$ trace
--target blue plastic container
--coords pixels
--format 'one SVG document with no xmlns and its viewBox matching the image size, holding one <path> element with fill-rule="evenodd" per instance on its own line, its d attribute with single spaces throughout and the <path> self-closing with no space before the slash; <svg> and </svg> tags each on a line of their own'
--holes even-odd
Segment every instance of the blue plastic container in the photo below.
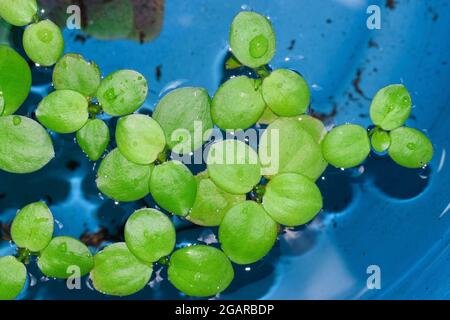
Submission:
<svg viewBox="0 0 450 320">
<path fill-rule="evenodd" d="M 212 96 L 224 78 L 223 65 L 226 54 L 229 28 L 233 16 L 242 10 L 254 10 L 270 17 L 277 34 L 277 52 L 271 66 L 295 69 L 304 75 L 312 89 L 314 111 L 328 115 L 327 124 L 356 123 L 367 127 L 371 124 L 368 116 L 370 100 L 378 89 L 390 83 L 404 83 L 411 92 L 414 104 L 413 115 L 407 124 L 425 131 L 435 145 L 435 156 L 430 166 L 422 171 L 400 168 L 387 158 L 373 155 L 359 168 L 344 171 L 328 169 L 319 184 L 325 198 L 324 211 L 308 226 L 294 230 L 285 230 L 270 255 L 261 262 L 247 267 L 236 267 L 236 280 L 219 298 L 233 299 L 450 299 L 450 167 L 446 155 L 450 150 L 449 136 L 450 114 L 450 3 L 444 0 L 427 1 L 303 0 L 252 1 L 170 0 L 166 2 L 162 33 L 153 41 L 143 44 L 130 40 L 107 41 L 90 38 L 80 42 L 79 32 L 65 30 L 66 52 L 80 53 L 98 63 L 104 75 L 121 68 L 136 69 L 146 76 L 150 84 L 150 93 L 142 112 L 150 111 L 162 93 L 169 88 L 189 85 L 204 86 Z M 146 203 L 120 204 L 102 198 L 95 186 L 95 170 L 73 141 L 73 136 L 54 136 L 57 158 L 41 171 L 26 175 L 0 174 L 0 220 L 4 222 L 11 220 L 17 210 L 28 203 L 42 199 L 48 202 L 59 224 L 56 234 L 79 237 L 86 232 L 96 232 L 102 227 L 108 228 L 111 241 L 115 241 L 126 218 Z M 110 298 L 92 290 L 87 279 L 83 280 L 81 290 L 67 290 L 64 282 L 44 278 L 38 269 L 30 268 L 29 286 L 22 296 L 27 299 L 102 299 Z M 130 298 L 141 299 L 185 298 L 168 283 L 165 270 L 156 267 L 150 286 Z M 44 94 L 51 90 L 51 70 L 35 69 L 32 94 L 19 112 L 30 115 Z M 179 231 L 178 242 L 194 242 L 209 236 L 214 230 L 187 228 Z M 376 3 L 381 10 L 381 30 L 369 30 L 366 25 L 367 7 Z M 374 267 L 381 272 L 381 289 L 372 289 L 366 285 Z M 4 241 L 0 247 L 0 254 L 12 253 L 16 249 Z"/>
</svg>

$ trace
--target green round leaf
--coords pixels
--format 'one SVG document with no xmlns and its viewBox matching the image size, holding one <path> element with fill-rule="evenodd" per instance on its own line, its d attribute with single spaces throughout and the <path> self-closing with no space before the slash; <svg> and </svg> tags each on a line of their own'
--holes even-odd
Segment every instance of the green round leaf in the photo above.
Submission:
<svg viewBox="0 0 450 320">
<path fill-rule="evenodd" d="M 226 81 L 218 90 L 215 95 L 212 102 L 211 111 L 212 119 L 217 126 L 224 130 L 229 129 L 233 130 L 240 129 L 244 130 L 254 125 L 260 118 L 264 112 L 266 105 L 262 97 L 261 90 L 256 88 L 255 80 L 244 76 L 239 76 Z"/>
<path fill-rule="evenodd" d="M 0 257 L 0 300 L 12 300 L 16 298 L 21 293 L 25 286 L 27 275 L 26 267 L 13 256 L 7 256 L 3 257 Z"/>
<path fill-rule="evenodd" d="M 234 140 L 224 140 L 213 144 L 208 152 L 207 161 L 208 174 L 213 182 L 220 188 L 232 194 L 244 194 L 252 190 L 255 185 L 261 180 L 261 167 L 258 156 L 254 150 L 246 144 L 240 141 Z"/>
<path fill-rule="evenodd" d="M 36 111 L 36 116 L 43 125 L 49 129 L 58 133 L 72 133 L 77 131 L 85 125 L 89 118 L 88 107 L 88 103 L 85 97 L 76 91 L 66 90 L 58 90 L 51 93 L 40 102 Z"/>
<path fill-rule="evenodd" d="M 389 131 L 398 128 L 403 125 L 410 115 L 412 106 L 412 103 L 410 95 L 407 89 L 402 84 L 398 84 L 394 85 L 390 85 L 378 91 L 374 98 L 370 107 L 370 116 L 374 124 L 381 127 L 383 129 Z"/>
<path fill-rule="evenodd" d="M 94 97 L 101 80 L 100 72 L 98 67 L 95 63 L 86 61 L 81 55 L 75 54 L 65 54 L 56 64 L 53 71 L 53 86 L 58 90 L 71 90 L 76 91 L 88 97 Z"/>
<path fill-rule="evenodd" d="M 142 262 L 132 254 L 125 243 L 116 243 L 107 247 L 94 256 L 95 265 L 90 275 L 94 286 L 97 290 L 105 294 L 116 296 L 125 296 L 133 294 L 143 289 L 147 284 L 152 274 L 152 265 Z"/>
<path fill-rule="evenodd" d="M 0 91 L 2 95 L 4 107 L 2 113 L 0 110 L 0 115 L 9 115 L 14 113 L 22 104 L 26 99 L 30 91 L 32 80 L 31 71 L 27 62 L 15 51 L 7 46 L 0 45 Z"/>
<path fill-rule="evenodd" d="M 229 43 L 232 51 L 235 57 L 243 64 L 252 68 L 255 68 L 269 63 L 275 53 L 276 43 L 275 34 L 269 20 L 263 16 L 257 13 L 244 11 L 239 13 L 234 19 L 231 26 Z"/>
<path fill-rule="evenodd" d="M 155 167 L 150 182 L 150 191 L 157 204 L 166 210 L 177 215 L 184 216 L 188 214 L 194 203 L 197 191 L 197 184 L 195 178 L 187 167 L 179 161 L 169 161 Z"/>
<path fill-rule="evenodd" d="M 262 89 L 263 98 L 269 108 L 277 115 L 286 117 L 299 115 L 305 113 L 310 103 L 311 95 L 308 85 L 302 76 L 293 71 L 285 69 L 279 69 L 274 71 L 267 77 L 263 80 Z"/>
<path fill-rule="evenodd" d="M 40 270 L 48 277 L 62 279 L 66 279 L 74 275 L 79 276 L 83 276 L 90 272 L 94 265 L 94 260 L 91 253 L 86 245 L 74 238 L 63 236 L 53 238 L 45 249 L 41 253 L 37 263 Z"/>
<path fill-rule="evenodd" d="M 190 221 L 198 225 L 205 226 L 218 226 L 221 222 L 226 212 L 233 206 L 238 203 L 245 201 L 245 195 L 233 195 L 217 187 L 205 172 L 197 175 L 196 180 L 198 185 L 196 198 L 192 209 L 186 218 Z"/>
<path fill-rule="evenodd" d="M 155 161 L 160 153 L 164 150 L 166 143 L 164 133 L 159 124 L 152 118 L 148 116 L 139 114 L 133 114 L 119 119 L 116 129 L 116 139 L 117 145 L 122 154 L 129 160 L 138 164 L 149 164 Z"/>
<path fill-rule="evenodd" d="M 238 264 L 251 264 L 263 258 L 272 248 L 276 242 L 278 230 L 278 225 L 267 213 L 261 205 L 251 201 L 246 201 L 232 207 L 226 214 L 219 228 L 219 241 L 223 250 L 230 260 Z"/>
<path fill-rule="evenodd" d="M 45 166 L 54 156 L 54 151 L 51 139 L 47 132 L 40 124 L 33 120 L 22 116 L 6 116 L 0 118 L 0 169 L 13 173 L 30 173 L 38 170 Z"/>
<path fill-rule="evenodd" d="M 96 184 L 100 191 L 109 197 L 117 201 L 129 202 L 138 200 L 145 197 L 149 192 L 149 183 L 153 168 L 151 165 L 139 165 L 129 161 L 122 155 L 118 149 L 114 149 L 103 159 L 98 170 Z"/>
<path fill-rule="evenodd" d="M 300 126 L 310 134 L 317 143 L 321 144 L 327 133 L 327 131 L 323 123 L 318 119 L 308 115 L 301 115 L 295 118 L 299 121 Z"/>
<path fill-rule="evenodd" d="M 23 35 L 23 46 L 26 53 L 32 61 L 41 66 L 51 66 L 56 63 L 63 53 L 64 49 L 64 40 L 61 31 L 58 26 L 49 20 L 44 20 L 30 25 L 25 31 Z"/>
<path fill-rule="evenodd" d="M 323 156 L 329 163 L 337 168 L 347 168 L 354 167 L 362 163 L 366 159 L 370 152 L 370 141 L 366 130 L 361 126 L 350 124 L 344 124 L 346 125 L 341 125 L 334 128 L 327 134 L 322 144 Z"/>
<path fill-rule="evenodd" d="M 234 278 L 234 271 L 232 265 L 223 252 L 213 247 L 202 245 L 194 245 L 177 250 L 172 254 L 168 271 L 169 280 L 177 289 L 190 296 L 199 297 L 204 297 L 213 296 L 225 290 Z"/>
<path fill-rule="evenodd" d="M 100 104 L 105 112 L 113 116 L 120 116 L 130 114 L 136 111 L 145 102 L 148 92 L 148 86 L 147 81 L 142 74 L 131 70 L 122 70 L 112 73 L 103 79 L 97 91 L 97 97 Z"/>
<path fill-rule="evenodd" d="M 128 248 L 136 257 L 145 262 L 150 263 L 158 261 L 159 259 L 168 255 L 173 251 L 176 241 L 176 232 L 173 224 L 168 217 L 158 210 L 145 208 L 135 211 L 128 219 L 125 226 L 125 241 Z"/>
<path fill-rule="evenodd" d="M 10 24 L 18 27 L 24 26 L 32 22 L 37 13 L 37 5 L 36 0 L 0 0 L 0 17 L 1 17 Z"/>
<path fill-rule="evenodd" d="M 51 212 L 45 203 L 41 202 L 36 202 L 28 205 L 21 209 L 15 217 L 11 227 L 11 235 L 12 239 L 17 246 L 21 248 L 25 248 L 33 252 L 38 252 L 44 249 L 48 245 L 52 238 L 54 229 L 54 220 Z"/>
<path fill-rule="evenodd" d="M 323 157 L 321 147 L 315 139 L 310 133 L 312 128 L 306 128 L 298 118 L 281 118 L 276 120 L 267 127 L 261 138 L 259 146 L 259 156 L 263 166 L 263 174 L 266 176 L 272 176 L 281 173 L 295 173 L 302 174 L 314 180 L 316 180 L 323 173 L 327 166 L 327 163 Z"/>
<path fill-rule="evenodd" d="M 76 134 L 76 138 L 77 142 L 81 148 L 87 155 L 91 161 L 97 161 L 105 151 L 108 145 L 110 140 L 110 136 L 109 129 L 105 122 L 99 119 L 95 119 L 93 120 L 89 120 Z"/>
<path fill-rule="evenodd" d="M 380 153 L 385 152 L 389 148 L 391 141 L 391 139 L 388 132 L 378 128 L 376 128 L 372 134 L 371 139 L 371 143 L 372 147 L 375 151 Z"/>
<path fill-rule="evenodd" d="M 288 226 L 297 226 L 305 224 L 312 220 L 323 207 L 322 196 L 319 189 L 313 181 L 306 177 L 295 173 L 287 173 L 275 176 L 267 185 L 265 193 L 263 197 L 263 207 L 272 218 L 279 223 Z"/>
<path fill-rule="evenodd" d="M 173 90 L 162 98 L 157 105 L 153 114 L 153 118 L 159 123 L 164 130 L 168 147 L 175 152 L 182 154 L 188 153 L 197 149 L 209 138 L 211 129 L 213 128 L 210 111 L 210 98 L 206 90 L 202 88 L 187 87 Z"/>
<path fill-rule="evenodd" d="M 266 107 L 263 113 L 258 121 L 259 124 L 269 125 L 277 119 L 280 118 L 268 107 Z"/>
<path fill-rule="evenodd" d="M 433 157 L 434 151 L 432 143 L 421 131 L 411 128 L 405 127 L 401 127 L 390 132 L 391 143 L 388 152 L 391 158 L 399 165 L 409 168 L 419 168 L 428 164 Z"/>
</svg>

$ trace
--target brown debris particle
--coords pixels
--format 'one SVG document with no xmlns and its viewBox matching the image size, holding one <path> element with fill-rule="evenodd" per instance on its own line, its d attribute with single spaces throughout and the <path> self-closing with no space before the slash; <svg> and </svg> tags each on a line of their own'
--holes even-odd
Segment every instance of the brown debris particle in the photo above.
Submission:
<svg viewBox="0 0 450 320">
<path fill-rule="evenodd" d="M 81 42 L 79 43 L 84 44 L 89 38 L 89 36 L 80 34 L 77 34 L 74 39 L 77 42 Z"/>
<path fill-rule="evenodd" d="M 367 98 L 364 93 L 360 86 L 362 74 L 362 69 L 357 69 L 355 77 L 352 81 L 352 84 L 354 89 L 358 94 L 367 99 Z"/>
<path fill-rule="evenodd" d="M 310 114 L 311 116 L 316 118 L 322 121 L 323 122 L 327 122 L 331 120 L 336 116 L 337 112 L 337 104 L 333 104 L 333 109 L 328 113 L 315 112 L 315 111 L 311 109 Z"/>
<path fill-rule="evenodd" d="M 103 242 L 110 241 L 119 241 L 118 236 L 112 235 L 109 232 L 105 227 L 101 226 L 99 230 L 96 232 L 89 232 L 87 231 L 83 233 L 80 237 L 80 241 L 87 245 L 87 246 L 91 246 L 97 248 L 101 246 Z"/>
<path fill-rule="evenodd" d="M 371 48 L 379 48 L 379 46 L 377 42 L 372 39 L 370 39 L 368 43 L 368 47 Z"/>
<path fill-rule="evenodd" d="M 386 7 L 392 10 L 395 9 L 397 4 L 395 0 L 386 0 Z"/>
</svg>

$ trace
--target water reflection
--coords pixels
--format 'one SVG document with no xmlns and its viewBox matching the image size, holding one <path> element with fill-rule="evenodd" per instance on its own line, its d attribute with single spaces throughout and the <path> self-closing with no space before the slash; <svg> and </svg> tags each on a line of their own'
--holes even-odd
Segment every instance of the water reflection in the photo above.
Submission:
<svg viewBox="0 0 450 320">
<path fill-rule="evenodd" d="M 103 0 L 39 0 L 43 15 L 49 18 L 62 27 L 66 26 L 67 20 L 72 13 L 68 14 L 68 6 L 75 5 L 80 8 L 81 17 L 80 21 L 82 30 L 89 36 L 99 39 L 111 40 L 114 39 L 130 39 L 138 41 L 142 43 L 153 39 L 160 33 L 163 21 L 164 9 L 164 0 L 111 0 L 107 1 Z"/>
</svg>

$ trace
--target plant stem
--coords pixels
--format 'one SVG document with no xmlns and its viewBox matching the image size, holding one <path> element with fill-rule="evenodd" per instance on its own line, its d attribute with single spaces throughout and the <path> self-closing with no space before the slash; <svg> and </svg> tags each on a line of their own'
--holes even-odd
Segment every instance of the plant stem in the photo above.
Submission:
<svg viewBox="0 0 450 320">
<path fill-rule="evenodd" d="M 19 248 L 18 255 L 17 259 L 25 264 L 29 264 L 30 260 L 31 253 L 28 249 L 24 248 Z"/>
</svg>

